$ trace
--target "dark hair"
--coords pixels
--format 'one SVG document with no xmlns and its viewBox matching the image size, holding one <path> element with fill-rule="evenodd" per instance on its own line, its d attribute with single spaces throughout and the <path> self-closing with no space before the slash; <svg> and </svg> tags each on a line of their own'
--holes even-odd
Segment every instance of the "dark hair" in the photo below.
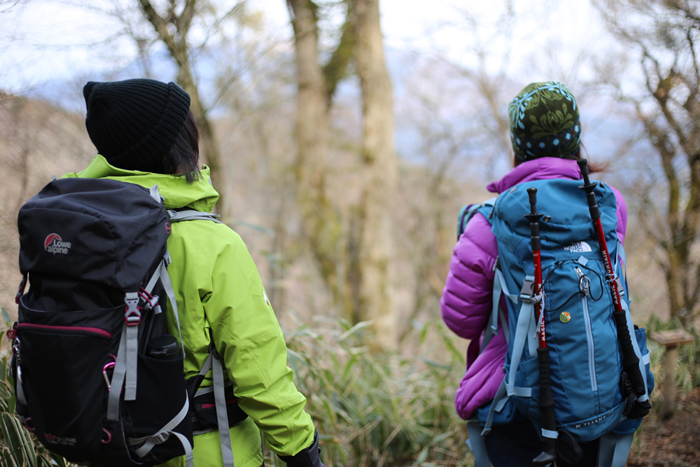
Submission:
<svg viewBox="0 0 700 467">
<path fill-rule="evenodd" d="M 192 183 L 201 177 L 201 173 L 198 165 L 199 159 L 199 133 L 194 116 L 189 109 L 184 122 L 180 131 L 168 153 L 164 159 L 165 168 L 167 173 L 185 176 L 188 183 Z"/>
</svg>

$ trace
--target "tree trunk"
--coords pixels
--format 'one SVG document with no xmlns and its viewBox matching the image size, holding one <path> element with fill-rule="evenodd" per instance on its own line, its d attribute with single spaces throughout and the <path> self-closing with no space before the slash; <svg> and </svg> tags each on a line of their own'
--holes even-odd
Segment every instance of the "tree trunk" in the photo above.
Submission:
<svg viewBox="0 0 700 467">
<path fill-rule="evenodd" d="M 392 211 L 398 178 L 397 162 L 394 147 L 394 124 L 392 84 L 385 63 L 378 0 L 355 0 L 357 41 L 355 56 L 362 92 L 363 116 L 363 140 L 362 144 L 363 180 L 362 196 L 357 214 L 360 225 L 359 254 L 359 315 L 361 319 L 374 319 L 377 336 L 383 336 L 379 341 L 385 347 L 395 347 L 397 343 L 397 324 L 392 295 L 392 260 L 394 256 L 393 241 Z"/>
<path fill-rule="evenodd" d="M 206 108 L 200 98 L 189 57 L 188 32 L 197 7 L 197 0 L 187 0 L 180 14 L 175 14 L 176 1 L 170 2 L 170 9 L 167 16 L 167 20 L 156 11 L 150 0 L 138 0 L 142 12 L 145 17 L 154 28 L 159 40 L 165 44 L 171 57 L 175 61 L 178 68 L 178 84 L 191 96 L 191 103 L 190 108 L 197 122 L 200 136 L 200 147 L 202 159 L 209 167 L 213 185 L 219 193 L 218 211 L 224 219 L 228 216 L 227 189 L 221 158 L 212 125 Z"/>
<path fill-rule="evenodd" d="M 328 121 L 328 101 L 325 80 L 318 58 L 317 6 L 311 0 L 288 0 L 295 37 L 298 94 L 297 99 L 296 131 L 297 153 L 294 169 L 297 186 L 297 200 L 301 211 L 303 232 L 311 246 L 315 260 L 321 270 L 321 274 L 331 291 L 337 291 L 337 278 L 333 250 L 333 236 L 327 227 L 335 217 L 330 207 L 325 188 Z"/>
<path fill-rule="evenodd" d="M 295 40 L 298 92 L 296 125 L 297 155 L 294 167 L 297 189 L 297 201 L 301 212 L 303 233 L 324 281 L 332 295 L 334 303 L 342 315 L 349 317 L 350 311 L 346 297 L 348 289 L 339 273 L 345 261 L 344 254 L 347 238 L 338 212 L 326 192 L 329 115 L 329 111 L 337 82 L 345 76 L 353 42 L 353 27 L 347 20 L 343 28 L 343 34 L 340 42 L 326 65 L 322 66 L 319 60 L 317 4 L 310 0 L 288 0 Z"/>
</svg>

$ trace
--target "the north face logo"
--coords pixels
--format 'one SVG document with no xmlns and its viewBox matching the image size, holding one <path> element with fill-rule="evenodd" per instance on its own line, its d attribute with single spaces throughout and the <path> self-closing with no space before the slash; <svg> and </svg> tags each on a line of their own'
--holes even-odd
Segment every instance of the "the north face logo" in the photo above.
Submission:
<svg viewBox="0 0 700 467">
<path fill-rule="evenodd" d="M 51 233 L 46 237 L 44 245 L 45 249 L 48 253 L 57 254 L 68 254 L 68 252 L 71 247 L 71 242 L 64 242 L 59 235 L 55 233 Z"/>
<path fill-rule="evenodd" d="M 574 253 L 579 253 L 592 252 L 591 246 L 587 242 L 581 241 L 579 242 L 575 242 L 565 247 L 564 246 L 564 250 Z"/>
</svg>

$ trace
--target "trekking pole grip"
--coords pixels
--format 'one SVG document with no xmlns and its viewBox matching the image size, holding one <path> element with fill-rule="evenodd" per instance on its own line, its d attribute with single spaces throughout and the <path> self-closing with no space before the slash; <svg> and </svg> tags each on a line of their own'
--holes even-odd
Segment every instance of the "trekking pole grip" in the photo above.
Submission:
<svg viewBox="0 0 700 467">
<path fill-rule="evenodd" d="M 527 189 L 530 206 L 530 213 L 524 216 L 530 221 L 531 245 L 533 253 L 541 249 L 541 240 L 539 228 L 539 221 L 543 216 L 543 214 L 538 214 L 536 209 L 537 199 L 537 188 L 533 187 Z"/>
<path fill-rule="evenodd" d="M 527 189 L 529 200 L 529 202 L 531 206 L 531 214 L 535 214 L 536 212 L 537 192 L 537 188 L 533 187 Z"/>
<path fill-rule="evenodd" d="M 594 191 L 598 183 L 591 183 L 589 176 L 589 170 L 587 164 L 587 159 L 581 159 L 576 162 L 579 165 L 584 182 L 584 186 L 579 187 L 586 192 L 587 200 L 589 207 L 591 217 L 594 222 L 601 217 L 601 215 Z"/>
</svg>

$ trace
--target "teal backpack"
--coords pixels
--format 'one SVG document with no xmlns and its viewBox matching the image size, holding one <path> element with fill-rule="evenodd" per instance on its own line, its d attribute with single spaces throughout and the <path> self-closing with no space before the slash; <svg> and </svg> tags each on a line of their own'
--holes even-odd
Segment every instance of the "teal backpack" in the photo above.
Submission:
<svg viewBox="0 0 700 467">
<path fill-rule="evenodd" d="M 614 308 L 599 246 L 586 199 L 579 180 L 550 179 L 526 182 L 513 187 L 496 198 L 480 204 L 465 206 L 459 214 L 458 238 L 474 214 L 481 213 L 488 220 L 497 239 L 498 250 L 493 293 L 493 307 L 481 347 L 482 351 L 498 331 L 500 321 L 508 343 L 504 369 L 504 379 L 493 401 L 479 409 L 476 417 L 468 422 L 469 442 L 477 460 L 476 467 L 489 466 L 483 441 L 493 425 L 507 424 L 519 417 L 529 418 L 540 432 L 543 425 L 539 406 L 539 382 L 537 326 L 531 287 L 534 279 L 533 255 L 530 243 L 530 222 L 524 216 L 530 212 L 527 188 L 537 188 L 537 207 L 545 215 L 540 222 L 542 277 L 544 294 L 543 307 L 558 439 L 556 452 L 566 461 L 576 443 L 600 439 L 599 467 L 625 466 L 634 433 L 642 420 L 626 418 L 631 408 L 623 375 L 622 356 L 613 314 Z M 601 220 L 622 300 L 635 353 L 639 358 L 647 393 L 637 400 L 647 400 L 654 386 L 644 330 L 632 325 L 629 295 L 624 269 L 625 252 L 617 237 L 616 197 L 610 187 L 598 182 L 595 192 L 601 214 Z M 500 310 L 501 296 L 506 296 L 507 310 Z"/>
</svg>

